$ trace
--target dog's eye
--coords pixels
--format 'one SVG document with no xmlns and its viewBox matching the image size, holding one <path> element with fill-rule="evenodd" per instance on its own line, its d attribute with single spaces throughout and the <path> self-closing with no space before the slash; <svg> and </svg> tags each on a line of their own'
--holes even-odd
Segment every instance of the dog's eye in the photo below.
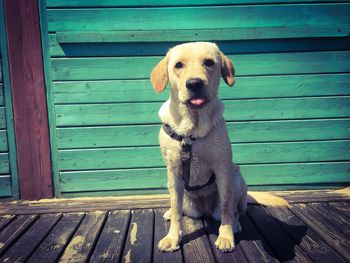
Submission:
<svg viewBox="0 0 350 263">
<path fill-rule="evenodd" d="M 182 62 L 178 62 L 175 64 L 175 68 L 179 69 L 182 68 L 184 67 L 182 66 L 184 66 Z"/>
<path fill-rule="evenodd" d="M 204 65 L 208 67 L 210 67 L 214 65 L 214 61 L 211 59 L 207 59 L 204 61 Z"/>
</svg>

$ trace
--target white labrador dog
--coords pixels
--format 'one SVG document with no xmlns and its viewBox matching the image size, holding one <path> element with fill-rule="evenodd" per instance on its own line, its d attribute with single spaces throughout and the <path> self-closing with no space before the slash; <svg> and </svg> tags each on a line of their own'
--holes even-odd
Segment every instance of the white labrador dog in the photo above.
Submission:
<svg viewBox="0 0 350 263">
<path fill-rule="evenodd" d="M 204 215 L 211 216 L 220 221 L 219 236 L 215 243 L 222 252 L 229 252 L 235 248 L 234 237 L 233 233 L 241 231 L 239 216 L 245 213 L 247 205 L 247 188 L 238 166 L 232 162 L 232 153 L 223 113 L 224 107 L 217 95 L 221 76 L 230 87 L 234 85 L 234 67 L 229 58 L 224 55 L 214 43 L 204 42 L 195 42 L 174 46 L 154 68 L 150 78 L 155 90 L 159 92 L 163 91 L 169 81 L 171 88 L 170 98 L 162 106 L 159 113 L 163 126 L 160 131 L 159 138 L 162 154 L 167 167 L 168 185 L 171 201 L 171 209 L 165 213 L 164 217 L 172 220 L 168 234 L 159 242 L 158 247 L 161 251 L 173 251 L 179 248 L 182 234 L 182 213 L 193 218 L 198 218 Z"/>
</svg>

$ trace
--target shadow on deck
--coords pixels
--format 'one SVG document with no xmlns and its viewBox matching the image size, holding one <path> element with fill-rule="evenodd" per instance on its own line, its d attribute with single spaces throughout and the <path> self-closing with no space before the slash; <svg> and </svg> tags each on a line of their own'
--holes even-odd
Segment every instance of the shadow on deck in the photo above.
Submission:
<svg viewBox="0 0 350 263">
<path fill-rule="evenodd" d="M 86 198 L 59 200 L 46 200 L 30 202 L 8 202 L 0 203 L 0 262 L 161 262 L 278 262 L 282 261 L 303 262 L 350 262 L 350 197 L 347 191 L 319 191 L 277 192 L 273 193 L 286 199 L 290 204 L 290 208 L 284 207 L 263 206 L 256 204 L 249 204 L 247 214 L 240 219 L 244 231 L 236 236 L 236 250 L 231 253 L 222 253 L 216 249 L 214 243 L 218 234 L 218 223 L 209 218 L 194 220 L 184 216 L 184 233 L 180 250 L 172 253 L 160 253 L 157 248 L 158 241 L 166 234 L 169 224 L 162 219 L 168 203 L 168 196 L 108 198 Z"/>
</svg>

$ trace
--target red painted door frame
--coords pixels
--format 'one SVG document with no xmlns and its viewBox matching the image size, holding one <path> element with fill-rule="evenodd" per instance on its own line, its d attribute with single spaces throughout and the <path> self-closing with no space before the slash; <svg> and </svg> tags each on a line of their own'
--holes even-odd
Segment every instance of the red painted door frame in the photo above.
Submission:
<svg viewBox="0 0 350 263">
<path fill-rule="evenodd" d="M 20 198 L 23 199 L 33 200 L 53 197 L 52 174 L 48 119 L 42 53 L 41 45 L 40 24 L 38 4 L 37 0 L 4 0 L 4 11 L 5 15 L 10 77 L 13 106 L 14 123 L 17 153 L 17 161 L 19 178 Z"/>
</svg>

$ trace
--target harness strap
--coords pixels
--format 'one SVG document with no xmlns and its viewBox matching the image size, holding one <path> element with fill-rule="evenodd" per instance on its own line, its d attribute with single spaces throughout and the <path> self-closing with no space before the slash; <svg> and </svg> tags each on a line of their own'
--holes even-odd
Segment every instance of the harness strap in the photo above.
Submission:
<svg viewBox="0 0 350 263">
<path fill-rule="evenodd" d="M 182 163 L 182 176 L 184 181 L 185 189 L 188 191 L 196 191 L 201 189 L 208 185 L 212 184 L 215 180 L 215 173 L 213 173 L 206 184 L 199 186 L 191 186 L 189 185 L 190 179 L 190 170 L 192 151 L 192 142 L 196 140 L 190 136 L 183 136 L 176 134 L 176 132 L 167 124 L 162 124 L 162 127 L 166 134 L 172 138 L 180 142 L 181 144 L 181 150 L 180 154 Z"/>
</svg>

